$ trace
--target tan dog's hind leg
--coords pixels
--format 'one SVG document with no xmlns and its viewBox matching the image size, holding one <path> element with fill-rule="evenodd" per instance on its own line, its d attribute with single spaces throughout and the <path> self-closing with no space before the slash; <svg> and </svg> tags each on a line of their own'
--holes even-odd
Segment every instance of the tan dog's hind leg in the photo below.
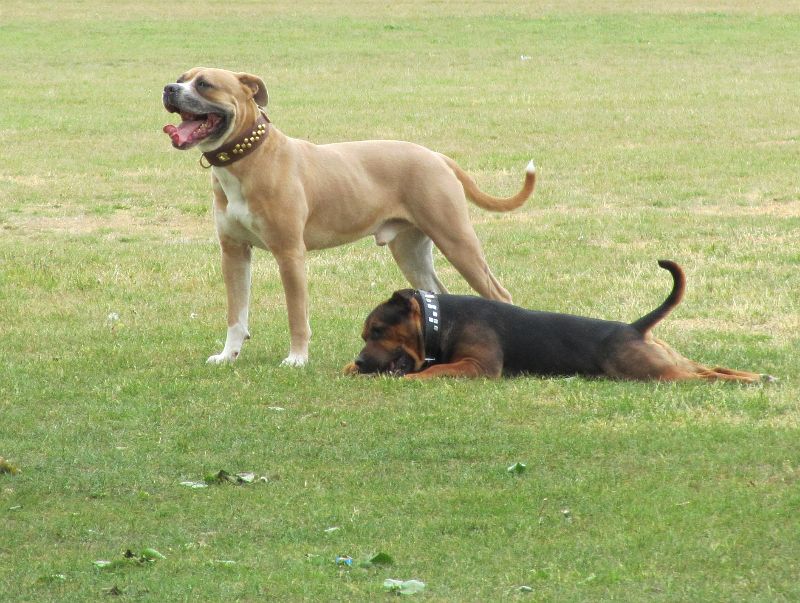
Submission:
<svg viewBox="0 0 800 603">
<path fill-rule="evenodd" d="M 419 192 L 420 196 L 414 206 L 414 221 L 433 241 L 438 248 L 478 294 L 486 298 L 511 303 L 511 296 L 495 277 L 486 262 L 478 239 L 470 220 L 463 188 L 461 184 L 449 170 L 447 176 L 441 178 L 436 185 L 432 185 Z"/>
<path fill-rule="evenodd" d="M 433 264 L 432 250 L 433 244 L 430 238 L 421 231 L 413 227 L 409 227 L 397 234 L 395 238 L 388 244 L 396 262 L 412 287 L 436 293 L 447 293 L 446 289 L 436 275 Z"/>
<path fill-rule="evenodd" d="M 235 360 L 240 353 L 244 341 L 250 338 L 248 327 L 249 303 L 251 276 L 250 272 L 251 260 L 251 250 L 249 244 L 235 243 L 221 237 L 220 242 L 222 254 L 222 273 L 226 289 L 227 301 L 227 334 L 224 349 L 219 353 L 208 358 L 207 363 L 218 364 Z"/>
<path fill-rule="evenodd" d="M 511 295 L 500 283 L 491 271 L 485 259 L 479 242 L 472 226 L 468 224 L 452 231 L 438 232 L 434 240 L 435 244 L 450 262 L 461 274 L 472 288 L 481 296 L 489 299 L 512 303 Z"/>
</svg>

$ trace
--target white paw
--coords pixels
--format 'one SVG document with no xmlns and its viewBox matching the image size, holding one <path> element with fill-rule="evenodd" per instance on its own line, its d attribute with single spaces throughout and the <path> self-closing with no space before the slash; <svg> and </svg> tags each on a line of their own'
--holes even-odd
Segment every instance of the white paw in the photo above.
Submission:
<svg viewBox="0 0 800 603">
<path fill-rule="evenodd" d="M 308 360 L 308 355 L 291 353 L 281 362 L 280 366 L 297 367 L 301 367 L 307 364 Z"/>
<path fill-rule="evenodd" d="M 227 351 L 223 350 L 220 354 L 210 356 L 207 360 L 207 364 L 212 364 L 217 365 L 228 362 L 232 362 L 238 357 L 239 353 L 238 351 Z"/>
</svg>

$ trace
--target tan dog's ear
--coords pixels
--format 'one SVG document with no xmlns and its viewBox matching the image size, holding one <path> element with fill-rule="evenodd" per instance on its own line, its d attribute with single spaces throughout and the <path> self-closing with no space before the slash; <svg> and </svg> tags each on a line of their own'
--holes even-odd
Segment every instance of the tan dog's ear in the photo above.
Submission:
<svg viewBox="0 0 800 603">
<path fill-rule="evenodd" d="M 256 103 L 260 107 L 265 108 L 268 103 L 268 93 L 265 85 L 262 79 L 253 75 L 245 73 L 238 73 L 237 76 L 240 81 L 253 92 L 253 97 Z"/>
</svg>

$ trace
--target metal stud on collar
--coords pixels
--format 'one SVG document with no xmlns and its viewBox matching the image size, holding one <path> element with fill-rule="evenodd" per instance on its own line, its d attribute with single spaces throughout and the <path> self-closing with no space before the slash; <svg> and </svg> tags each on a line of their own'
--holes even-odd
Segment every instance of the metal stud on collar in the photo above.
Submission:
<svg viewBox="0 0 800 603">
<path fill-rule="evenodd" d="M 248 149 L 252 148 L 253 144 L 259 141 L 265 132 L 266 130 L 266 124 L 259 124 L 254 130 L 239 143 L 235 145 L 231 152 L 235 155 L 243 154 Z M 226 161 L 229 159 L 224 159 L 220 157 L 220 161 Z"/>
</svg>

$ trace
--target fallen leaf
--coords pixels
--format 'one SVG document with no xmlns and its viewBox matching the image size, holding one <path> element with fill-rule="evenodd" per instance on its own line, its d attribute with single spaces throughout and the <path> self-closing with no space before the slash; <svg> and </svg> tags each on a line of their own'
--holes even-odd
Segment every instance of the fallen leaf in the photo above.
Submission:
<svg viewBox="0 0 800 603">
<path fill-rule="evenodd" d="M 388 591 L 397 593 L 403 595 L 410 595 L 422 592 L 425 588 L 425 583 L 417 580 L 407 580 L 405 581 L 393 579 L 386 579 L 383 584 L 384 588 Z"/>
<path fill-rule="evenodd" d="M 359 567 L 366 568 L 377 566 L 385 566 L 392 565 L 394 562 L 393 558 L 389 555 L 383 552 L 379 552 L 371 557 L 359 563 Z"/>
<path fill-rule="evenodd" d="M 237 485 L 250 484 L 256 481 L 263 482 L 269 482 L 267 476 L 263 476 L 257 479 L 255 473 L 251 472 L 244 472 L 233 474 L 231 474 L 224 470 L 220 470 L 219 473 L 207 475 L 204 479 L 206 484 L 232 483 Z"/>
<path fill-rule="evenodd" d="M 162 554 L 156 550 L 152 548 L 145 548 L 141 554 L 141 559 L 148 561 L 152 561 L 158 559 L 166 559 L 166 557 Z"/>
<path fill-rule="evenodd" d="M 517 462 L 507 468 L 507 471 L 512 474 L 517 475 L 521 474 L 526 471 L 526 464 Z"/>
<path fill-rule="evenodd" d="M 14 475 L 20 472 L 19 468 L 15 466 L 2 457 L 0 457 L 0 474 L 9 474 Z"/>
</svg>

